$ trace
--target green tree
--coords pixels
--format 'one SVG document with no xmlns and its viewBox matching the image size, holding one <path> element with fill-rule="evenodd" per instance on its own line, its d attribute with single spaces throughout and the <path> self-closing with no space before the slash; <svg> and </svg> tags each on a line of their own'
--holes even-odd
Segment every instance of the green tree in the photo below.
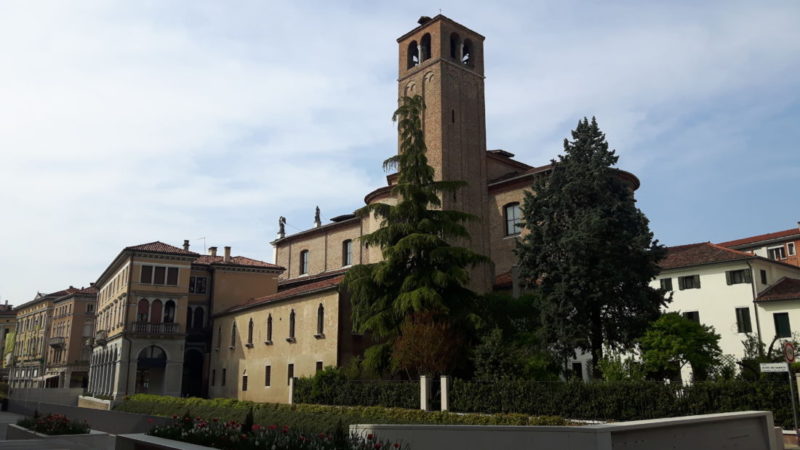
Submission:
<svg viewBox="0 0 800 450">
<path fill-rule="evenodd" d="M 713 327 L 702 325 L 677 313 L 667 313 L 655 321 L 640 340 L 641 356 L 646 369 L 651 374 L 658 378 L 679 379 L 681 368 L 688 363 L 692 369 L 694 381 L 700 381 L 707 379 L 711 371 L 720 363 L 721 351 L 718 343 L 720 336 L 714 332 Z"/>
<path fill-rule="evenodd" d="M 466 287 L 471 267 L 489 259 L 466 248 L 451 245 L 450 242 L 467 240 L 469 236 L 464 224 L 475 217 L 465 212 L 441 209 L 440 195 L 452 194 L 465 185 L 465 181 L 434 181 L 434 169 L 428 165 L 422 125 L 423 99 L 419 96 L 403 98 L 392 119 L 399 123 L 400 152 L 384 162 L 384 169 L 398 169 L 398 179 L 391 192 L 397 199 L 397 204 L 373 203 L 357 211 L 362 218 L 371 215 L 380 220 L 380 229 L 361 238 L 365 246 L 377 246 L 382 250 L 383 260 L 374 264 L 354 266 L 346 275 L 342 285 L 349 294 L 353 308 L 353 327 L 358 332 L 368 332 L 379 342 L 365 351 L 364 364 L 367 368 L 381 372 L 390 367 L 408 367 L 407 363 L 392 357 L 393 342 L 402 335 L 401 325 L 414 315 L 424 314 L 436 322 L 448 322 L 454 326 L 468 316 L 476 295 Z"/>
<path fill-rule="evenodd" d="M 650 287 L 649 282 L 660 272 L 657 263 L 665 255 L 665 248 L 654 241 L 645 216 L 636 206 L 631 185 L 614 166 L 619 159 L 608 145 L 594 118 L 589 122 L 585 117 L 572 133 L 572 140 L 565 139 L 563 155 L 553 162 L 549 175 L 539 177 L 534 183 L 533 194 L 527 192 L 522 209 L 524 226 L 528 231 L 520 241 L 516 250 L 523 279 L 541 296 L 541 332 L 553 350 L 565 360 L 578 349 L 591 352 L 594 377 L 600 378 L 598 364 L 603 358 L 604 347 L 616 350 L 630 349 L 667 302 L 662 291 Z"/>
</svg>

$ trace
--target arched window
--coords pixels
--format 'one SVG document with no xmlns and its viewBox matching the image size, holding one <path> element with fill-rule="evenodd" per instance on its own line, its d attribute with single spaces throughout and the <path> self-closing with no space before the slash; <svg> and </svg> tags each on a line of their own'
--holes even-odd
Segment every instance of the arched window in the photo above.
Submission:
<svg viewBox="0 0 800 450">
<path fill-rule="evenodd" d="M 149 307 L 149 303 L 147 299 L 140 299 L 137 310 L 137 321 L 142 323 L 147 322 L 148 318 Z M 104 324 L 105 326 L 105 319 Z"/>
<path fill-rule="evenodd" d="M 319 338 L 324 336 L 324 306 L 320 303 L 318 308 L 317 315 L 317 332 L 316 337 Z"/>
<path fill-rule="evenodd" d="M 273 320 L 271 314 L 269 314 L 267 320 L 267 322 L 266 327 L 267 325 L 266 334 L 266 342 L 271 344 L 272 342 Z"/>
<path fill-rule="evenodd" d="M 299 271 L 300 269 L 300 274 L 307 274 L 308 272 L 309 258 L 309 252 L 308 250 L 304 250 L 300 252 L 300 264 Z"/>
<path fill-rule="evenodd" d="M 352 265 L 352 240 L 349 239 L 342 242 L 342 265 L 347 266 Z"/>
<path fill-rule="evenodd" d="M 420 42 L 420 46 L 419 50 L 420 54 L 420 62 L 426 61 L 431 58 L 431 35 L 427 32 L 422 38 Z"/>
<path fill-rule="evenodd" d="M 202 307 L 196 307 L 194 311 L 194 317 L 193 324 L 194 328 L 199 329 L 203 329 L 204 327 L 204 311 Z"/>
<path fill-rule="evenodd" d="M 408 46 L 407 59 L 407 68 L 409 69 L 419 64 L 420 60 L 419 59 L 419 49 L 416 41 L 412 41 Z"/>
<path fill-rule="evenodd" d="M 232 323 L 230 341 L 230 348 L 235 348 L 236 340 L 236 323 L 234 320 Z"/>
<path fill-rule="evenodd" d="M 295 314 L 294 310 L 291 310 L 289 317 L 289 336 L 287 340 L 292 341 L 296 340 L 295 339 Z"/>
<path fill-rule="evenodd" d="M 508 236 L 518 235 L 521 231 L 523 225 L 519 202 L 514 202 L 504 206 L 505 231 L 505 235 Z"/>
<path fill-rule="evenodd" d="M 168 300 L 165 305 L 164 312 L 164 323 L 174 323 L 175 319 L 175 308 L 176 310 L 175 302 L 171 300 Z"/>
<path fill-rule="evenodd" d="M 459 34 L 454 32 L 450 36 L 450 57 L 458 62 L 460 60 L 461 48 L 461 40 Z"/>
<path fill-rule="evenodd" d="M 467 39 L 463 41 L 461 60 L 462 64 L 470 66 L 474 65 L 474 57 L 473 52 L 474 50 L 473 45 L 471 40 Z"/>
<path fill-rule="evenodd" d="M 150 306 L 150 318 L 149 323 L 161 323 L 162 313 L 162 303 L 159 299 L 155 299 Z"/>
<path fill-rule="evenodd" d="M 253 328 L 254 326 L 252 318 L 249 320 L 248 327 L 248 337 L 247 344 L 250 346 L 254 345 L 253 344 Z"/>
</svg>

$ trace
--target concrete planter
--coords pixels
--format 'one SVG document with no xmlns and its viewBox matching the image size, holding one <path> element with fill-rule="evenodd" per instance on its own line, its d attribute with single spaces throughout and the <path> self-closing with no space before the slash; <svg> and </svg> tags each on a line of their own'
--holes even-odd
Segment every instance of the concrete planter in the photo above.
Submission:
<svg viewBox="0 0 800 450">
<path fill-rule="evenodd" d="M 58 435 L 47 435 L 33 431 L 15 424 L 9 424 L 7 429 L 6 440 L 43 440 L 43 448 L 54 447 L 58 447 L 65 444 L 72 444 L 81 448 L 102 449 L 114 448 L 115 442 L 114 436 L 108 434 L 97 430 L 90 430 L 90 433 L 86 434 Z"/>
<path fill-rule="evenodd" d="M 213 448 L 173 440 L 142 434 L 125 434 L 123 435 L 118 435 L 117 438 L 115 450 L 206 450 L 213 450 Z"/>
</svg>

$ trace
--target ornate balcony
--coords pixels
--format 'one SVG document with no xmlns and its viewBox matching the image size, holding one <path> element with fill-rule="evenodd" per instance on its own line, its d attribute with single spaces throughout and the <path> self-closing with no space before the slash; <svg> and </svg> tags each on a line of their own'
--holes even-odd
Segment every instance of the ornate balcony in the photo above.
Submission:
<svg viewBox="0 0 800 450">
<path fill-rule="evenodd" d="M 49 340 L 49 345 L 54 348 L 63 348 L 65 345 L 65 337 L 51 337 Z"/>
<path fill-rule="evenodd" d="M 178 335 L 180 330 L 179 324 L 175 323 L 158 323 L 134 322 L 130 324 L 127 330 L 130 334 L 151 336 L 156 335 L 167 336 Z"/>
<path fill-rule="evenodd" d="M 100 330 L 96 332 L 95 343 L 98 345 L 104 346 L 106 344 L 107 340 L 107 330 Z"/>
</svg>

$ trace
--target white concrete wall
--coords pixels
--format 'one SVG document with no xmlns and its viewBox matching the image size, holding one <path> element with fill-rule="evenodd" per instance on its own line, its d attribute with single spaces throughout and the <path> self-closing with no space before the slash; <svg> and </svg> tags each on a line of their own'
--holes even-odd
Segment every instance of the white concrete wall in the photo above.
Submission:
<svg viewBox="0 0 800 450">
<path fill-rule="evenodd" d="M 659 449 L 710 450 L 722 449 L 777 450 L 777 443 L 774 431 L 772 413 L 751 411 L 660 419 L 610 424 L 579 426 L 479 426 L 443 425 L 351 425 L 350 430 L 361 435 L 373 434 L 380 441 L 398 442 L 409 445 L 413 450 L 436 450 L 454 448 L 463 450 L 506 449 L 516 448 L 538 450 L 550 449 L 569 450 L 648 450 Z"/>
</svg>

